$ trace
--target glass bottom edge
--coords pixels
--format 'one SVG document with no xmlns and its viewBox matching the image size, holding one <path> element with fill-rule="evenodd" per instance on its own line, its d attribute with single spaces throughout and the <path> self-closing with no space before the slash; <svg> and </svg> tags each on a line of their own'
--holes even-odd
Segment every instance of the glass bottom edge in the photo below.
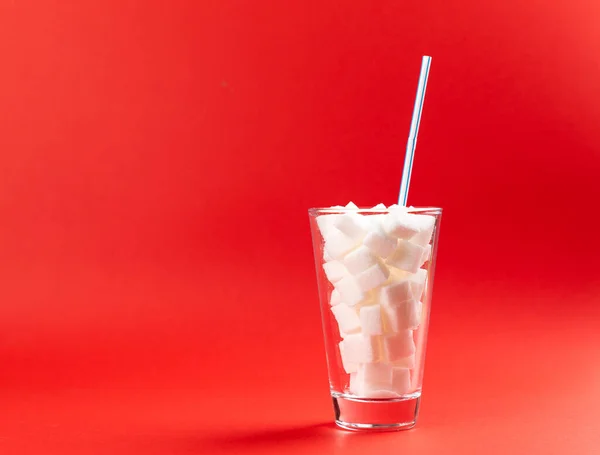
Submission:
<svg viewBox="0 0 600 455">
<path fill-rule="evenodd" d="M 335 414 L 335 424 L 344 429 L 354 431 L 394 431 L 407 430 L 413 428 L 417 422 L 421 396 L 420 392 L 408 396 L 391 399 L 373 399 L 353 397 L 333 392 L 332 398 Z"/>
</svg>

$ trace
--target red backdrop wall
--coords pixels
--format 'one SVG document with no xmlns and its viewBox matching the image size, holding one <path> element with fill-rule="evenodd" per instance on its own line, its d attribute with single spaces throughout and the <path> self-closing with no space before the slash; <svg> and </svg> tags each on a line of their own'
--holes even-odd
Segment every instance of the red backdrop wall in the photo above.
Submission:
<svg viewBox="0 0 600 455">
<path fill-rule="evenodd" d="M 35 420 L 50 445 L 56 433 L 40 424 L 23 401 L 33 389 L 54 398 L 59 390 L 163 387 L 195 390 L 195 401 L 185 413 L 218 422 L 232 391 L 244 390 L 246 411 L 281 420 L 279 404 L 259 405 L 264 393 L 300 396 L 288 406 L 308 421 L 331 420 L 307 215 L 308 207 L 353 202 L 364 205 L 396 201 L 421 55 L 433 56 L 409 199 L 410 204 L 444 207 L 425 388 L 423 426 L 454 419 L 459 397 L 471 392 L 470 412 L 503 416 L 512 414 L 506 397 L 523 386 L 529 399 L 519 412 L 540 411 L 553 391 L 579 390 L 585 400 L 600 403 L 600 391 L 591 387 L 600 370 L 583 348 L 599 349 L 598 260 L 600 241 L 595 233 L 600 169 L 600 35 L 598 2 L 580 0 L 536 1 L 309 1 L 301 2 L 239 1 L 4 1 L 0 3 L 0 359 L 0 383 L 14 411 L 4 415 L 16 448 Z M 570 365 L 568 374 L 556 367 L 558 358 Z M 55 403 L 48 397 L 47 415 L 54 415 Z"/>
</svg>

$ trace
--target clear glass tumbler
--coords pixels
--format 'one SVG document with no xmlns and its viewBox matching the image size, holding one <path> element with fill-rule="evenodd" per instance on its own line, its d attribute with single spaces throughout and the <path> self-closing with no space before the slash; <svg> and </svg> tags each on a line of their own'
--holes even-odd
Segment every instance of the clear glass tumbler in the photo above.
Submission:
<svg viewBox="0 0 600 455">
<path fill-rule="evenodd" d="M 416 424 L 421 394 L 435 264 L 442 208 L 408 208 L 393 206 L 389 209 L 313 208 L 309 210 L 330 386 L 337 426 L 353 430 L 398 430 L 412 428 Z"/>
</svg>

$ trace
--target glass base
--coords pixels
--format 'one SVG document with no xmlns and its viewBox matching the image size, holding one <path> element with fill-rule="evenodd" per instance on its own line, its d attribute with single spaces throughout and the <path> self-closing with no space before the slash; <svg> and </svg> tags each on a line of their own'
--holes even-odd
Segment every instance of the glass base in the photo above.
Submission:
<svg viewBox="0 0 600 455">
<path fill-rule="evenodd" d="M 376 399 L 360 398 L 333 392 L 332 396 L 336 423 L 341 428 L 358 431 L 395 431 L 413 428 L 416 424 L 421 396 L 420 392 L 399 398 L 391 399 Z"/>
</svg>

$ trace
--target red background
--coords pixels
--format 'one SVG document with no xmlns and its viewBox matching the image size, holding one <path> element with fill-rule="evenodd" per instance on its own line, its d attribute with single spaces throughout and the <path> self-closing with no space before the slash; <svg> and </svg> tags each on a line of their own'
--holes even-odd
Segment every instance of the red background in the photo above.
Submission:
<svg viewBox="0 0 600 455">
<path fill-rule="evenodd" d="M 3 454 L 364 453 L 397 450 L 418 453 L 595 453 L 600 445 L 600 372 L 599 239 L 596 233 L 600 162 L 599 3 L 591 1 L 299 1 L 0 1 L 0 281 L 0 450 Z M 355 201 L 360 206 L 396 200 L 421 55 L 433 57 L 409 200 L 411 204 L 444 207 L 421 418 L 415 431 L 384 435 L 353 434 L 333 429 L 306 208 Z"/>
</svg>

